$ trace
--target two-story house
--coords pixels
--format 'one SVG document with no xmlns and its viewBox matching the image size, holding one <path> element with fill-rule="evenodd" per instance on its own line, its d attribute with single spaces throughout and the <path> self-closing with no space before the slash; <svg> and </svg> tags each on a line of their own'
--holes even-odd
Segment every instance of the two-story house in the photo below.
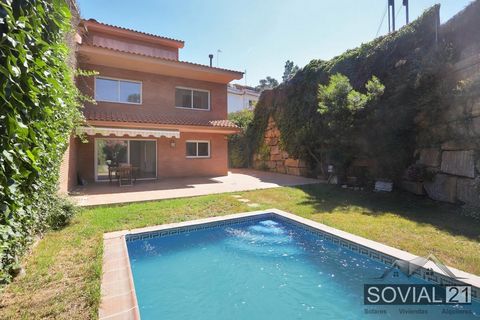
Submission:
<svg viewBox="0 0 480 320">
<path fill-rule="evenodd" d="M 108 181 L 111 167 L 127 164 L 135 168 L 136 179 L 153 179 L 165 177 L 226 175 L 228 171 L 227 162 L 227 136 L 240 130 L 227 119 L 227 85 L 230 81 L 242 78 L 243 73 L 179 60 L 179 51 L 185 42 L 105 24 L 92 20 L 84 20 L 80 24 L 77 40 L 77 66 L 84 70 L 93 70 L 97 72 L 96 76 L 78 78 L 77 85 L 83 93 L 94 98 L 97 103 L 86 103 L 83 111 L 87 122 L 79 130 L 86 138 L 86 142 L 76 137 L 72 137 L 63 171 L 62 183 L 71 189 L 78 181 L 95 182 Z"/>
</svg>

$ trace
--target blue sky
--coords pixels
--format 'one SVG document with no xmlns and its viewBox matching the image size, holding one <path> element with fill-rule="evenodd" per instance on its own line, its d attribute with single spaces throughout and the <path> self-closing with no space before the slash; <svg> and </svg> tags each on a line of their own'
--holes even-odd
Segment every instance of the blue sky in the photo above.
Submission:
<svg viewBox="0 0 480 320">
<path fill-rule="evenodd" d="M 386 8 L 387 0 L 299 0 L 295 1 L 265 0 L 228 1 L 222 0 L 185 0 L 181 1 L 145 0 L 138 1 L 126 0 L 78 0 L 81 12 L 83 18 L 94 18 L 102 22 L 178 39 L 185 41 L 185 46 L 180 52 L 180 59 L 197 63 L 208 64 L 208 54 L 214 53 L 214 66 L 217 66 L 217 50 L 221 49 L 218 59 L 218 67 L 242 71 L 247 70 L 246 81 L 248 85 L 257 85 L 258 80 L 270 75 L 281 81 L 285 60 L 292 60 L 301 67 L 313 59 L 328 59 L 375 37 Z M 441 21 L 445 21 L 465 7 L 472 0 L 410 0 L 410 20 L 416 18 L 427 8 L 436 3 L 441 3 Z M 405 23 L 405 13 L 402 6 L 402 0 L 395 0 L 398 27 Z M 386 15 L 379 34 L 385 34 L 388 30 Z M 240 83 L 245 84 L 244 78 Z"/>
</svg>

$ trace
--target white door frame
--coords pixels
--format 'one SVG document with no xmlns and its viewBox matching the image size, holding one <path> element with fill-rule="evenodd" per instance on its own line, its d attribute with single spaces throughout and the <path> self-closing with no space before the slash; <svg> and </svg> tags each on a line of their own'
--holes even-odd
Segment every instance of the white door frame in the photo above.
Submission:
<svg viewBox="0 0 480 320">
<path fill-rule="evenodd" d="M 155 141 L 155 177 L 149 178 L 140 178 L 136 180 L 153 180 L 157 179 L 158 175 L 158 139 L 138 138 L 134 138 L 104 137 L 94 137 L 94 176 L 95 182 L 109 182 L 109 180 L 99 180 L 97 173 L 98 159 L 97 140 L 118 140 L 127 141 L 127 162 L 130 163 L 130 141 Z"/>
</svg>

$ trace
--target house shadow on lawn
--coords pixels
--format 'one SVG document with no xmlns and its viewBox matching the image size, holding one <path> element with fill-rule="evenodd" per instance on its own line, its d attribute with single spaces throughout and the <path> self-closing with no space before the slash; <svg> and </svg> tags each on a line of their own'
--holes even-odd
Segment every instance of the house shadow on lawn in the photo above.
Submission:
<svg viewBox="0 0 480 320">
<path fill-rule="evenodd" d="M 460 206 L 437 202 L 427 198 L 400 191 L 389 193 L 378 193 L 367 191 L 355 191 L 341 188 L 337 186 L 317 184 L 296 187 L 308 194 L 308 199 L 300 204 L 311 206 L 325 214 L 329 214 L 339 209 L 353 207 L 358 207 L 361 214 L 375 217 L 379 217 L 385 214 L 395 214 L 418 223 L 427 224 L 431 225 L 438 229 L 445 231 L 453 235 L 459 235 L 473 240 L 480 241 L 480 221 L 476 220 L 472 217 L 466 216 L 462 214 L 462 209 Z"/>
</svg>

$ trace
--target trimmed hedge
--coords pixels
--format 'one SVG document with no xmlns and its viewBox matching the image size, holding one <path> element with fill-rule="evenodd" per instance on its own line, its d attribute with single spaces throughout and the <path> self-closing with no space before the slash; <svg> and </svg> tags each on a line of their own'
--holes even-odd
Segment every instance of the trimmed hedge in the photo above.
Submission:
<svg viewBox="0 0 480 320">
<path fill-rule="evenodd" d="M 15 1 L 7 0 L 0 2 L 0 92 L 0 203 L 1 210 L 0 223 L 0 283 L 7 283 L 19 269 L 19 258 L 37 234 L 50 226 L 59 227 L 73 213 L 72 206 L 57 196 L 59 169 L 71 133 L 76 123 L 81 119 L 79 95 L 74 83 L 74 63 L 68 43 L 72 38 L 71 15 L 69 4 L 61 0 L 21 0 Z"/>
</svg>

